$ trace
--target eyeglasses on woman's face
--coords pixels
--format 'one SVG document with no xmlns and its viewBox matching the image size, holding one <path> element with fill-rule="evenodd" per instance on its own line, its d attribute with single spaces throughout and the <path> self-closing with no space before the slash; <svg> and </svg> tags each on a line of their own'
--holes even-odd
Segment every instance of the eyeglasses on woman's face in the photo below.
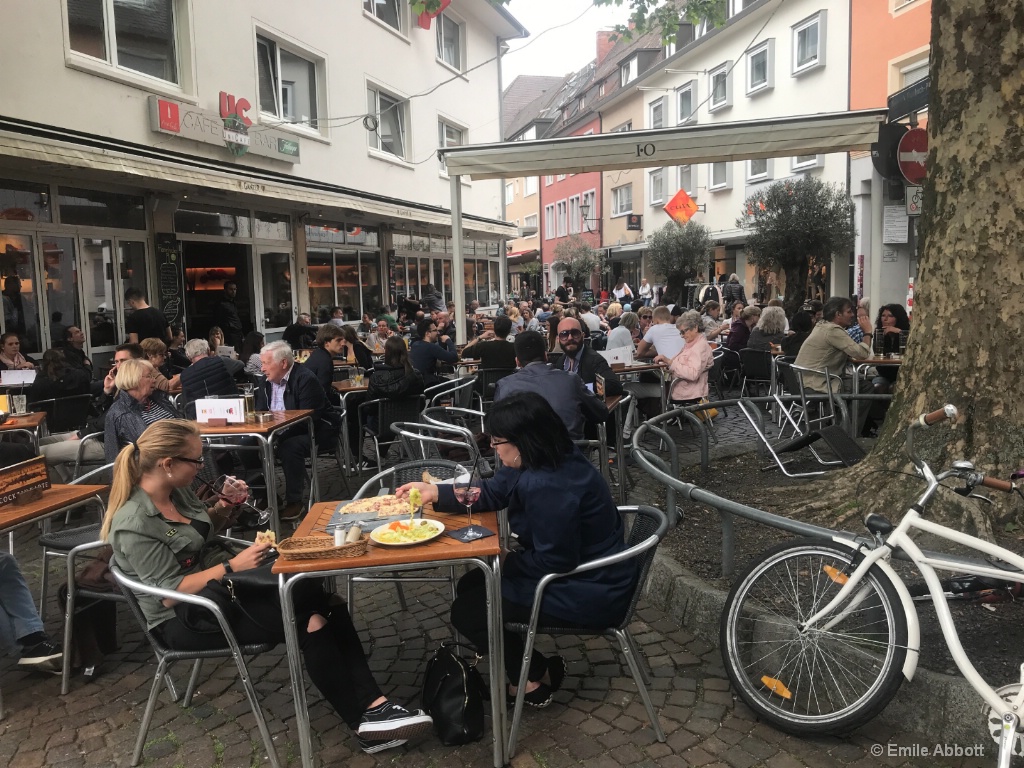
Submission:
<svg viewBox="0 0 1024 768">
<path fill-rule="evenodd" d="M 510 440 L 496 439 L 492 437 L 490 440 L 490 445 L 492 448 L 496 448 L 499 446 L 509 444 Z"/>
<path fill-rule="evenodd" d="M 181 456 L 172 456 L 171 458 L 175 460 L 191 464 L 197 468 L 203 466 L 204 462 L 204 458 L 201 454 L 199 457 L 195 459 Z"/>
</svg>

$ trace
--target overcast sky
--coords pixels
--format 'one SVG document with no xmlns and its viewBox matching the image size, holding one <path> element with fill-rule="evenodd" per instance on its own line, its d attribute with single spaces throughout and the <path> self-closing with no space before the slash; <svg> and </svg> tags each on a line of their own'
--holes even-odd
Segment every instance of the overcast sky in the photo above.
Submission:
<svg viewBox="0 0 1024 768">
<path fill-rule="evenodd" d="M 529 38 L 509 43 L 511 49 L 502 59 L 502 81 L 505 88 L 520 74 L 561 76 L 580 69 L 596 57 L 596 31 L 612 27 L 617 23 L 624 23 L 630 13 L 627 5 L 594 7 L 592 0 L 511 0 L 507 7 L 511 14 L 531 33 Z M 574 19 L 589 8 L 585 14 L 575 22 L 551 31 L 538 38 L 541 32 Z"/>
</svg>

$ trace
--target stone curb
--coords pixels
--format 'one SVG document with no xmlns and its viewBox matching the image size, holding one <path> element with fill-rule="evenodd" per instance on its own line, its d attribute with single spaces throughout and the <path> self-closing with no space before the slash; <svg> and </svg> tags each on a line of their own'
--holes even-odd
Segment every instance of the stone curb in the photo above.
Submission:
<svg viewBox="0 0 1024 768">
<path fill-rule="evenodd" d="M 984 731 L 983 702 L 971 686 L 962 678 L 934 672 L 918 666 L 912 682 L 904 682 L 896 696 L 881 716 L 890 722 L 899 723 L 900 729 L 913 732 L 934 743 L 991 744 L 993 739 Z M 646 590 L 647 600 L 696 636 L 715 647 L 719 646 L 719 627 L 727 592 L 709 585 L 666 556 L 656 555 L 650 573 Z"/>
</svg>

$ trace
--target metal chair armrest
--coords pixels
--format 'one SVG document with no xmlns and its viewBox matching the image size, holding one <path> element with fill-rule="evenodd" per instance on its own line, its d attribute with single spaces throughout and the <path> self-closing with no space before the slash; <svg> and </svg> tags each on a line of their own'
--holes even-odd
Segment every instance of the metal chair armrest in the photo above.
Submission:
<svg viewBox="0 0 1024 768">
<path fill-rule="evenodd" d="M 238 653 L 238 646 L 231 628 L 226 618 L 216 603 L 208 598 L 197 595 L 146 585 L 129 578 L 112 563 L 111 570 L 119 584 L 138 594 L 144 594 L 164 600 L 168 599 L 205 608 L 215 616 L 225 637 L 233 652 Z"/>
</svg>

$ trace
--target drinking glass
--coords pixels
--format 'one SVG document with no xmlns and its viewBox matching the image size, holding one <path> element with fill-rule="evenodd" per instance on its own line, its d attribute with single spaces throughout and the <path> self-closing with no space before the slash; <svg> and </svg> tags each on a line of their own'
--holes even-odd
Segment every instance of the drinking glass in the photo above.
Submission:
<svg viewBox="0 0 1024 768">
<path fill-rule="evenodd" d="M 240 508 L 236 519 L 239 524 L 246 527 L 253 528 L 268 524 L 271 516 L 269 510 L 260 510 L 248 501 L 250 494 L 249 488 L 245 482 L 233 476 L 227 475 L 220 475 L 212 484 L 213 491 L 222 499 Z"/>
<path fill-rule="evenodd" d="M 478 501 L 481 495 L 480 474 L 476 467 L 471 471 L 460 465 L 455 468 L 455 477 L 453 481 L 454 492 L 457 500 L 466 506 L 468 517 L 468 526 L 464 531 L 464 537 L 466 541 L 481 538 L 484 534 L 473 524 L 472 515 L 472 505 Z"/>
<path fill-rule="evenodd" d="M 27 411 L 27 395 L 12 395 L 10 399 L 13 412 L 16 415 L 24 415 Z"/>
<path fill-rule="evenodd" d="M 246 420 L 251 420 L 254 418 L 255 408 L 255 391 L 253 383 L 247 383 L 242 385 L 242 391 L 244 402 L 244 411 Z"/>
</svg>

